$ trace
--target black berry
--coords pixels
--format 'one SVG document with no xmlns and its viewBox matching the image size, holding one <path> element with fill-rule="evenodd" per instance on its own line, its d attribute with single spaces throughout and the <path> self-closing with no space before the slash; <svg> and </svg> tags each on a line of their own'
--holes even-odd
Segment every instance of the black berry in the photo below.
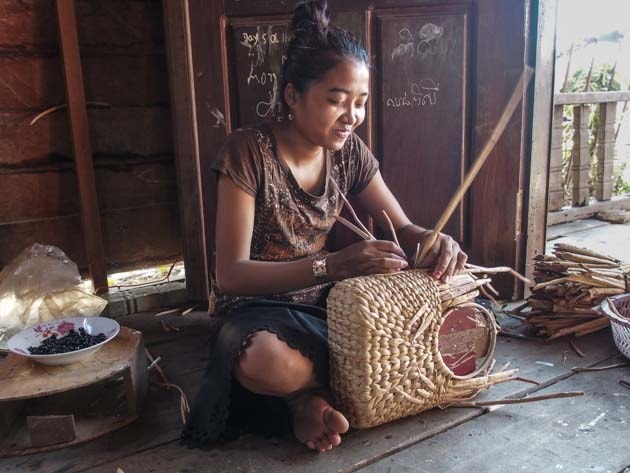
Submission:
<svg viewBox="0 0 630 473">
<path fill-rule="evenodd" d="M 106 340 L 106 336 L 102 333 L 95 335 L 91 335 L 85 332 L 85 329 L 81 327 L 78 332 L 72 329 L 64 336 L 58 339 L 55 334 L 47 338 L 38 346 L 32 346 L 28 348 L 30 353 L 36 355 L 43 355 L 65 353 L 75 351 L 95 345 Z"/>
</svg>

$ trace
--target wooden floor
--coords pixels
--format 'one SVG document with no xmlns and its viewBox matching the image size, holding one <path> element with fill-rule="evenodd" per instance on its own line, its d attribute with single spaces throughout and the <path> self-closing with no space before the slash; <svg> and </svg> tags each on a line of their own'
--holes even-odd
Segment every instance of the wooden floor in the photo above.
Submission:
<svg viewBox="0 0 630 473">
<path fill-rule="evenodd" d="M 622 224 L 613 224 L 596 219 L 585 219 L 567 223 L 548 227 L 547 232 L 547 238 L 546 253 L 551 254 L 554 243 L 565 243 L 580 247 L 586 247 L 597 252 L 615 257 L 621 261 L 630 262 L 630 223 Z"/>
<path fill-rule="evenodd" d="M 511 368 L 519 368 L 521 377 L 537 380 L 541 385 L 513 382 L 495 386 L 477 399 L 501 399 L 570 391 L 583 391 L 585 396 L 489 408 L 453 408 L 431 411 L 370 430 L 352 431 L 344 436 L 342 446 L 324 454 L 312 453 L 290 437 L 270 439 L 248 436 L 230 444 L 201 451 L 181 447 L 177 440 L 182 426 L 178 392 L 151 385 L 142 418 L 122 430 L 77 447 L 17 458 L 0 459 L 0 472 L 62 472 L 137 473 L 214 472 L 315 473 L 359 471 L 376 473 L 435 472 L 595 472 L 630 473 L 630 389 L 619 383 L 622 379 L 630 381 L 629 366 L 603 371 L 575 373 L 570 368 L 604 366 L 626 361 L 618 352 L 609 329 L 576 340 L 585 357 L 578 356 L 565 339 L 547 345 L 539 341 L 499 337 L 496 355 L 497 367 L 509 362 Z M 120 320 L 121 324 L 142 330 L 146 346 L 154 356 L 161 356 L 160 364 L 170 381 L 182 387 L 191 401 L 207 360 L 206 336 L 209 318 L 202 312 L 193 312 L 183 317 L 169 316 L 157 318 L 152 314 L 136 314 Z M 623 243 L 630 233 L 617 226 L 606 231 L 597 225 L 596 233 L 606 239 L 614 238 L 622 252 L 630 247 Z M 498 318 L 500 324 L 514 326 L 515 320 L 506 316 Z M 572 226 L 553 230 L 560 235 L 572 231 Z M 160 320 L 180 330 L 166 332 Z M 585 236 L 572 232 L 573 239 Z"/>
<path fill-rule="evenodd" d="M 494 387 L 479 398 L 501 399 L 568 391 L 585 391 L 582 397 L 489 408 L 453 408 L 432 411 L 369 430 L 351 432 L 344 436 L 342 446 L 324 454 L 312 453 L 290 437 L 266 439 L 251 435 L 233 443 L 205 451 L 190 450 L 177 444 L 181 423 L 178 392 L 152 386 L 141 418 L 126 428 L 83 445 L 47 453 L 0 460 L 0 472 L 78 472 L 87 471 L 115 473 L 119 467 L 124 473 L 165 472 L 336 472 L 340 471 L 391 472 L 495 472 L 521 471 L 614 472 L 630 471 L 630 449 L 628 442 L 630 415 L 630 390 L 619 383 L 620 379 L 630 380 L 630 367 L 625 367 L 599 372 L 574 373 L 570 368 L 608 365 L 625 361 L 615 347 L 607 330 L 576 340 L 585 357 L 579 357 L 566 341 L 546 344 L 536 340 L 523 340 L 500 337 L 496 354 L 497 366 L 509 362 L 511 367 L 519 368 L 521 376 L 539 381 L 540 386 L 519 382 L 512 382 Z M 121 320 L 122 324 L 141 330 L 152 355 L 162 357 L 159 363 L 171 381 L 181 386 L 192 399 L 206 361 L 207 315 L 194 312 L 183 317 L 168 316 L 160 318 L 180 330 L 167 333 L 153 314 L 137 314 Z M 514 324 L 513 319 L 504 317 L 499 322 Z"/>
</svg>

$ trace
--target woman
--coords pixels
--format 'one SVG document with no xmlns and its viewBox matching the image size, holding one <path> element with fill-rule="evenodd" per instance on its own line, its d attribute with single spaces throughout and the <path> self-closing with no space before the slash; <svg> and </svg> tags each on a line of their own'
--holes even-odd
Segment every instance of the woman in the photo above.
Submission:
<svg viewBox="0 0 630 473">
<path fill-rule="evenodd" d="M 431 232 L 412 224 L 382 179 L 376 159 L 353 131 L 364 121 L 369 88 L 369 70 L 367 54 L 350 33 L 330 25 L 325 0 L 300 2 L 295 10 L 291 26 L 293 34 L 283 67 L 279 119 L 235 132 L 228 138 L 212 168 L 218 172 L 215 291 L 218 297 L 217 314 L 213 319 L 209 364 L 182 438 L 189 446 L 201 446 L 219 438 L 229 438 L 243 429 L 266 427 L 276 433 L 286 418 L 298 440 L 310 448 L 322 452 L 338 445 L 349 424 L 344 416 L 332 406 L 328 387 L 328 347 L 325 314 L 326 294 L 335 281 L 357 276 L 400 271 L 408 266 L 406 258 Z M 402 248 L 389 241 L 363 241 L 329 254 L 324 249 L 326 238 L 344 204 L 339 192 L 353 194 L 382 230 L 388 228 L 382 213 L 383 209 L 392 221 Z M 434 277 L 444 280 L 461 269 L 468 258 L 453 239 L 441 233 L 424 264 L 434 264 Z"/>
</svg>

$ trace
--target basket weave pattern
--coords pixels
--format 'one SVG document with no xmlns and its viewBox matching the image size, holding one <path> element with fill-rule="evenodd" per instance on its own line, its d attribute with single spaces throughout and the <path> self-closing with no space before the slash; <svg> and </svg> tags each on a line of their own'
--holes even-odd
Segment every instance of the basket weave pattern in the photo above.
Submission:
<svg viewBox="0 0 630 473">
<path fill-rule="evenodd" d="M 616 311 L 612 311 L 610 307 L 604 306 L 604 313 L 611 321 L 612 331 L 614 340 L 617 347 L 626 357 L 630 359 L 630 293 L 623 295 L 611 298 L 609 303 L 614 305 Z"/>
<path fill-rule="evenodd" d="M 335 285 L 328 297 L 328 325 L 331 355 L 331 387 L 339 407 L 354 428 L 367 428 L 470 397 L 495 382 L 495 374 L 466 379 L 455 376 L 444 363 L 438 348 L 438 334 L 446 313 L 442 315 L 438 284 L 433 278 L 420 271 L 411 270 L 389 275 L 374 275 L 348 279 Z"/>
</svg>

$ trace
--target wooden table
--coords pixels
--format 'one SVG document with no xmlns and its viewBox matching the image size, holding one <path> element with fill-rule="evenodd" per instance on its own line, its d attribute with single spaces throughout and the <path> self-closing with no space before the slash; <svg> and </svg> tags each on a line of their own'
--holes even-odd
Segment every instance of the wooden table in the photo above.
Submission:
<svg viewBox="0 0 630 473">
<path fill-rule="evenodd" d="M 50 366 L 39 364 L 23 356 L 11 354 L 0 362 L 0 457 L 25 454 L 52 450 L 85 442 L 103 435 L 126 425 L 138 418 L 142 402 L 147 392 L 148 376 L 146 357 L 141 332 L 121 326 L 120 334 L 84 361 L 62 366 Z"/>
</svg>

